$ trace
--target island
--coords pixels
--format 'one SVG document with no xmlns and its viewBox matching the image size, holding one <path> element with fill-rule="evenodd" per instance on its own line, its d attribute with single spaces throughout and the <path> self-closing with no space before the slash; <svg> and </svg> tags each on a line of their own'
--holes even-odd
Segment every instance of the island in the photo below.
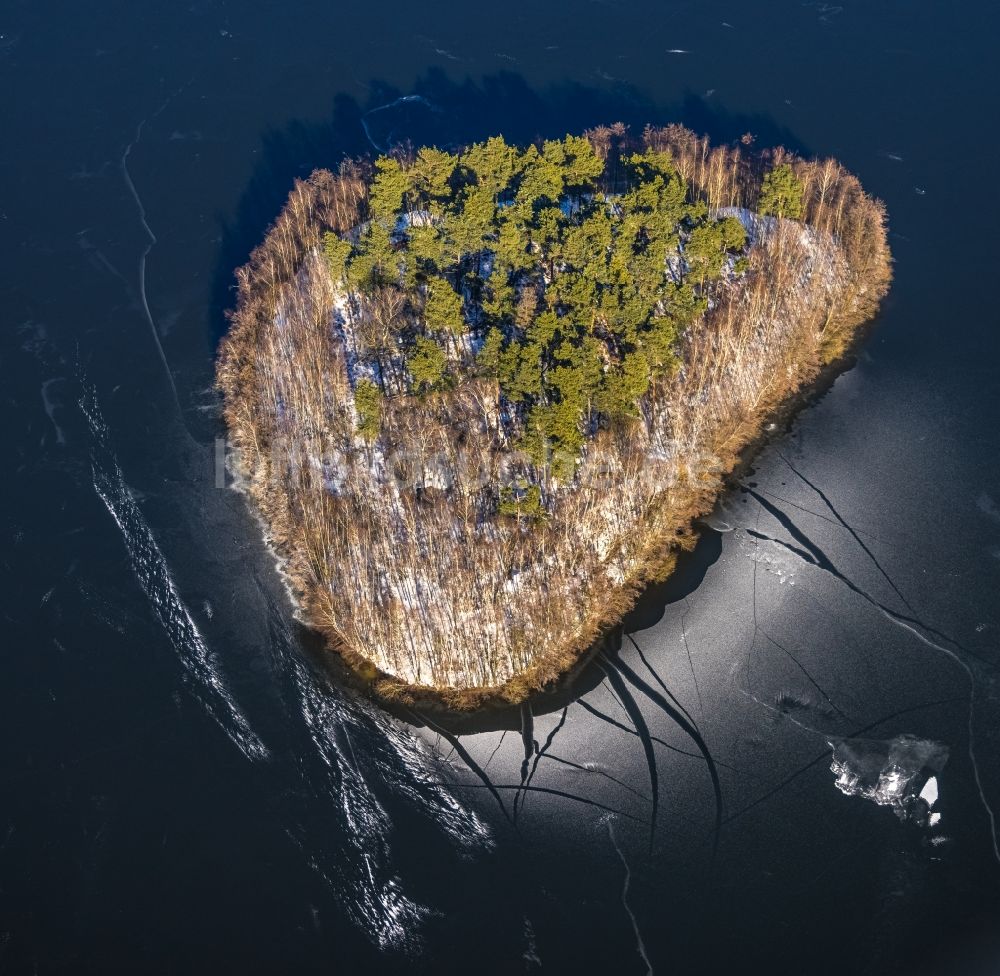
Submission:
<svg viewBox="0 0 1000 976">
<path fill-rule="evenodd" d="M 730 472 L 822 376 L 837 368 L 886 293 L 892 273 L 884 210 L 836 160 L 805 160 L 780 148 L 758 151 L 751 137 L 720 147 L 678 125 L 634 131 L 620 123 L 523 147 L 498 136 L 456 151 L 402 146 L 381 158 L 349 160 L 297 183 L 266 238 L 237 273 L 238 299 L 216 365 L 238 477 L 282 563 L 301 616 L 378 698 L 462 710 L 523 701 L 570 673 L 622 618 L 648 583 L 665 578 L 697 537 L 696 518 L 710 511 Z"/>
</svg>

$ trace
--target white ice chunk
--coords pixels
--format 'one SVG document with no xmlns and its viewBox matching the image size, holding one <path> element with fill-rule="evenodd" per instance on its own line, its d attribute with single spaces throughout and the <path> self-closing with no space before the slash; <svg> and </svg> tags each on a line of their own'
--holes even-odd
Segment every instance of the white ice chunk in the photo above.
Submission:
<svg viewBox="0 0 1000 976">
<path fill-rule="evenodd" d="M 938 798 L 938 785 L 936 776 L 930 776 L 918 796 L 925 801 L 929 808 L 933 807 Z"/>
<path fill-rule="evenodd" d="M 889 740 L 847 739 L 829 743 L 833 749 L 831 771 L 836 775 L 835 786 L 846 795 L 862 797 L 882 806 L 890 806 L 899 818 L 927 824 L 929 811 L 938 798 L 939 791 L 937 777 L 948 761 L 949 749 L 943 744 L 909 735 L 901 735 Z"/>
</svg>

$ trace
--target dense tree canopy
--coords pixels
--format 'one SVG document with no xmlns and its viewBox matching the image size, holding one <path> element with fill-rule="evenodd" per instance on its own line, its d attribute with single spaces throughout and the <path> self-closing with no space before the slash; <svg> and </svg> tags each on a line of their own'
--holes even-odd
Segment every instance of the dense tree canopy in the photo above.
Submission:
<svg viewBox="0 0 1000 976">
<path fill-rule="evenodd" d="M 589 435 L 603 425 L 637 417 L 644 394 L 677 366 L 676 344 L 683 331 L 705 310 L 709 283 L 741 271 L 746 234 L 736 217 L 713 217 L 703 203 L 694 200 L 669 154 L 649 149 L 617 158 L 618 192 L 606 192 L 605 164 L 586 137 L 569 136 L 520 149 L 496 137 L 455 154 L 424 147 L 415 155 L 377 158 L 368 187 L 367 220 L 348 237 L 325 236 L 324 251 L 334 281 L 345 283 L 369 309 L 385 308 L 385 292 L 402 297 L 384 326 L 367 348 L 380 367 L 397 356 L 405 361 L 410 393 L 426 397 L 455 387 L 467 376 L 490 377 L 517 419 L 519 443 L 537 465 L 550 463 L 557 478 L 572 478 L 575 460 Z M 775 177 L 772 195 L 781 209 L 791 211 L 795 193 Z"/>
</svg>

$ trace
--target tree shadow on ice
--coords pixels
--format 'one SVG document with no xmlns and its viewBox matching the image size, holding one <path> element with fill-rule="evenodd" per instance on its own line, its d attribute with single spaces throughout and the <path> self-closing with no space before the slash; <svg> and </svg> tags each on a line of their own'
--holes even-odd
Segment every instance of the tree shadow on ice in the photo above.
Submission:
<svg viewBox="0 0 1000 976">
<path fill-rule="evenodd" d="M 668 605 L 683 600 L 700 586 L 708 570 L 721 555 L 721 535 L 706 528 L 692 551 L 680 553 L 674 571 L 664 583 L 652 585 L 641 595 L 634 609 L 589 648 L 575 668 L 552 686 L 533 694 L 524 705 L 493 706 L 471 714 L 438 712 L 426 715 L 414 714 L 410 709 L 383 702 L 382 707 L 402 720 L 458 735 L 500 731 L 517 732 L 526 743 L 532 743 L 530 728 L 535 718 L 558 712 L 592 692 L 607 680 L 607 663 L 618 659 L 624 646 L 627 654 L 632 645 L 626 642 L 626 636 L 651 627 L 661 619 Z M 325 646 L 322 637 L 304 626 L 299 629 L 303 646 L 319 661 L 325 661 L 338 684 L 357 684 L 352 675 Z"/>
<path fill-rule="evenodd" d="M 650 585 L 643 593 L 632 610 L 623 618 L 622 625 L 625 632 L 635 632 L 649 629 L 662 619 L 667 606 L 682 601 L 698 589 L 711 566 L 717 562 L 722 552 L 722 534 L 707 527 L 701 527 L 701 533 L 695 546 L 690 552 L 682 552 L 673 571 L 665 581 Z"/>
<path fill-rule="evenodd" d="M 211 292 L 212 344 L 216 344 L 226 329 L 225 312 L 235 301 L 234 269 L 244 264 L 282 208 L 295 179 L 305 178 L 316 168 L 336 169 L 344 158 L 379 154 L 404 143 L 455 148 L 500 133 L 510 142 L 524 143 L 621 121 L 640 131 L 646 123 L 663 124 L 679 122 L 719 143 L 733 143 L 749 131 L 760 145 L 783 145 L 804 155 L 809 151 L 792 132 L 778 125 L 770 115 L 734 113 L 689 91 L 679 92 L 676 102 L 658 104 L 629 85 L 600 88 L 567 81 L 543 90 L 532 87 L 515 72 L 503 71 L 474 80 L 454 81 L 441 69 L 429 69 L 407 93 L 376 79 L 369 84 L 370 94 L 365 104 L 342 92 L 333 96 L 330 118 L 320 122 L 295 119 L 263 132 L 255 169 L 233 214 L 219 214 L 221 241 Z"/>
</svg>

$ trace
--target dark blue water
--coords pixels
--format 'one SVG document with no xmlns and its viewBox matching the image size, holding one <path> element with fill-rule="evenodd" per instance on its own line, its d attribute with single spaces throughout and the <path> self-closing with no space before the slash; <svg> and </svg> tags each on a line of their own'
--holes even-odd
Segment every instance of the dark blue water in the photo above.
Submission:
<svg viewBox="0 0 1000 976">
<path fill-rule="evenodd" d="M 0 973 L 432 972 L 993 972 L 997 964 L 1000 873 L 991 811 L 1000 807 L 998 656 L 1000 564 L 1000 321 L 992 298 L 996 92 L 993 49 L 1000 18 L 994 5 L 769 3 L 408 4 L 110 3 L 94 7 L 11 1 L 0 12 L 0 371 L 6 452 L 0 572 Z M 615 121 L 683 122 L 724 142 L 751 131 L 760 142 L 839 158 L 888 204 L 897 280 L 860 360 L 763 453 L 669 586 L 649 593 L 611 664 L 585 675 L 578 702 L 554 702 L 458 740 L 391 718 L 340 690 L 296 621 L 259 530 L 238 494 L 216 486 L 220 406 L 211 379 L 234 269 L 260 239 L 296 176 L 403 138 L 454 144 L 497 132 L 517 140 Z M 948 746 L 934 830 L 899 821 L 888 808 L 835 789 L 828 738 L 890 740 L 905 733 Z M 704 752 L 678 719 L 682 706 L 699 729 Z M 531 790 L 518 793 L 527 739 Z M 800 558 L 805 538 L 826 562 Z"/>
</svg>

